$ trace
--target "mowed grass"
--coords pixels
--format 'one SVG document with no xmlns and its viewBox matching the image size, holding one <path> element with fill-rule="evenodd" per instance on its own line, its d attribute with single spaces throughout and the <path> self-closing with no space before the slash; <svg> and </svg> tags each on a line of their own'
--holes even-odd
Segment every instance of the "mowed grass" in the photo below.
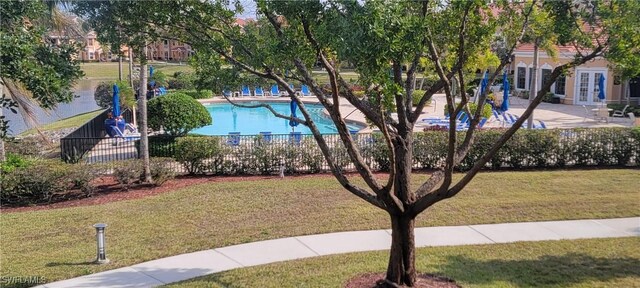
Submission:
<svg viewBox="0 0 640 288">
<path fill-rule="evenodd" d="M 89 79 L 114 80 L 118 78 L 118 62 L 105 62 L 103 63 L 81 63 L 81 68 L 85 74 L 85 77 Z M 190 72 L 194 71 L 191 67 L 184 63 L 180 65 L 176 64 L 151 63 L 156 71 L 161 71 L 168 76 L 173 77 L 174 73 L 179 71 Z M 129 73 L 128 68 L 128 62 L 123 62 L 123 78 L 127 78 Z"/>
<path fill-rule="evenodd" d="M 640 287 L 640 237 L 623 238 L 553 241 L 447 247 L 419 248 L 416 254 L 416 267 L 419 273 L 424 272 L 452 278 L 463 287 Z M 385 272 L 388 256 L 388 251 L 335 255 L 233 270 L 165 286 L 173 288 L 220 287 L 343 287 L 349 279 L 365 273 Z"/>
<path fill-rule="evenodd" d="M 107 270 L 168 256 L 247 242 L 291 236 L 352 230 L 389 229 L 389 219 L 385 212 L 374 207 L 347 192 L 330 176 L 312 176 L 265 179 L 254 178 L 248 181 L 224 181 L 198 185 L 147 198 L 116 202 L 102 205 L 15 213 L 2 213 L 0 223 L 2 233 L 0 253 L 0 274 L 4 276 L 39 275 L 51 281 Z M 638 182 L 640 170 L 604 170 L 536 172 L 508 172 L 480 173 L 460 195 L 435 205 L 417 218 L 417 226 L 433 226 L 509 222 L 640 216 Z M 95 256 L 95 237 L 92 225 L 100 222 L 107 223 L 107 250 L 111 263 L 107 265 L 93 265 L 89 263 Z M 412 183 L 416 188 L 428 175 L 416 174 Z"/>
<path fill-rule="evenodd" d="M 78 127 L 84 124 L 99 114 L 103 112 L 103 110 L 95 110 L 97 111 L 88 112 L 80 114 L 67 118 L 56 121 L 39 127 L 40 131 L 46 131 L 63 129 L 65 128 Z M 32 134 L 38 132 L 34 129 L 29 129 L 20 135 L 27 135 Z"/>
</svg>

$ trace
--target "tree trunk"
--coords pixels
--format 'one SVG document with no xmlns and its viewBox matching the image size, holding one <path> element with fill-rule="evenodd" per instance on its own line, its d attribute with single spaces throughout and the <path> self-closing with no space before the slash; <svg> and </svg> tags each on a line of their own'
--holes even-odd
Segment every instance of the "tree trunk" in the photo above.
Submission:
<svg viewBox="0 0 640 288">
<path fill-rule="evenodd" d="M 414 231 L 415 221 L 413 217 L 403 216 L 391 215 L 392 231 L 392 242 L 387 271 L 386 280 L 392 288 L 393 284 L 401 285 L 405 285 L 410 287 L 414 285 L 416 281 L 415 256 L 415 244 Z"/>
<path fill-rule="evenodd" d="M 119 54 L 118 59 L 118 77 L 119 81 L 122 81 L 123 77 L 123 67 L 122 56 L 123 55 Z"/>
<path fill-rule="evenodd" d="M 150 165 L 148 141 L 147 116 L 147 100 L 146 96 L 147 92 L 147 66 L 145 56 L 140 57 L 141 64 L 140 71 L 140 93 L 138 103 L 140 116 L 139 123 L 139 128 L 141 136 L 140 143 L 140 153 L 139 157 L 143 159 L 144 182 L 149 183 L 152 181 L 150 173 Z M 146 45 L 144 46 L 142 55 L 146 55 Z"/>
<path fill-rule="evenodd" d="M 130 46 L 128 49 L 128 56 L 129 60 L 128 64 L 129 74 L 129 82 L 130 86 L 134 89 L 135 92 L 135 88 L 133 82 L 133 56 L 132 49 Z"/>
<path fill-rule="evenodd" d="M 533 75 L 531 75 L 531 83 L 529 99 L 529 107 L 536 96 L 538 88 L 537 81 L 538 60 L 539 52 L 538 42 L 537 38 L 534 42 L 533 63 Z M 533 110 L 527 120 L 527 128 L 532 130 L 533 126 L 534 115 Z"/>
<path fill-rule="evenodd" d="M 415 257 L 414 220 L 414 216 L 407 213 L 409 212 L 395 211 L 390 211 L 392 228 L 392 240 L 391 251 L 387 271 L 386 282 L 400 285 L 413 286 L 416 280 Z M 394 140 L 395 166 L 394 192 L 398 199 L 404 203 L 412 203 L 415 196 L 410 187 L 412 166 L 412 157 L 413 135 L 408 127 L 405 128 L 401 127 L 397 132 L 401 135 Z"/>
<path fill-rule="evenodd" d="M 128 56 L 129 60 L 128 64 L 129 74 L 129 81 L 130 87 L 136 91 L 136 87 L 134 87 L 133 82 L 133 56 L 131 47 L 128 47 Z M 133 124 L 137 127 L 137 122 L 136 105 L 134 105 L 132 109 L 133 120 Z M 141 91 L 142 90 L 138 90 L 139 95 Z"/>
<path fill-rule="evenodd" d="M 4 138 L 0 138 L 0 162 L 4 162 L 6 160 L 5 151 Z M 1 80 L 0 83 L 0 97 L 1 99 L 3 95 L 4 97 L 4 84 Z M 4 116 L 3 115 L 3 108 L 0 104 L 0 116 Z"/>
</svg>

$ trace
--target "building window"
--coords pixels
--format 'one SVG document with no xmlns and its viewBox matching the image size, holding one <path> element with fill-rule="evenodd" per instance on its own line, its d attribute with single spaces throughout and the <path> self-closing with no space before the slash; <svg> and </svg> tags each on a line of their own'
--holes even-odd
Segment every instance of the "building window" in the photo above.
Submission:
<svg viewBox="0 0 640 288">
<path fill-rule="evenodd" d="M 88 39 L 88 46 L 93 46 L 94 44 L 94 39 Z"/>
<path fill-rule="evenodd" d="M 551 75 L 551 70 L 549 69 L 542 69 L 541 72 L 541 86 L 543 85 L 550 79 Z"/>
<path fill-rule="evenodd" d="M 163 40 L 164 46 L 168 46 L 169 45 L 169 41 L 168 40 L 164 40 L 164 42 Z"/>
<path fill-rule="evenodd" d="M 89 52 L 89 60 L 94 60 L 94 52 Z"/>
<path fill-rule="evenodd" d="M 517 67 L 517 83 L 516 88 L 519 89 L 525 89 L 526 73 L 526 68 L 524 67 Z"/>
<path fill-rule="evenodd" d="M 169 53 L 170 52 L 166 51 L 164 53 L 164 60 L 167 60 L 169 57 Z"/>
<path fill-rule="evenodd" d="M 554 93 L 557 95 L 565 95 L 566 77 L 565 75 L 562 75 L 558 77 L 555 83 L 555 89 Z"/>
</svg>

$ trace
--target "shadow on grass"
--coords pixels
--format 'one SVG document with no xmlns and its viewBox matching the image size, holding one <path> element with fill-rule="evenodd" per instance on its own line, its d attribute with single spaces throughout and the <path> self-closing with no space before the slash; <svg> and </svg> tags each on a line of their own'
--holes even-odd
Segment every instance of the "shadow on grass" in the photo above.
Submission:
<svg viewBox="0 0 640 288">
<path fill-rule="evenodd" d="M 46 264 L 45 266 L 47 267 L 66 266 L 88 265 L 97 265 L 95 262 L 91 261 L 87 261 L 83 262 L 51 262 Z"/>
<path fill-rule="evenodd" d="M 631 277 L 640 277 L 640 259 L 630 258 L 598 258 L 588 255 L 576 253 L 571 253 L 566 255 L 556 256 L 543 256 L 537 259 L 517 260 L 494 260 L 484 261 L 458 255 L 448 257 L 448 261 L 439 269 L 441 273 L 457 281 L 472 284 L 491 284 L 499 281 L 508 282 L 515 286 L 523 287 L 556 285 L 565 286 L 590 281 L 608 281 L 616 278 Z"/>
</svg>

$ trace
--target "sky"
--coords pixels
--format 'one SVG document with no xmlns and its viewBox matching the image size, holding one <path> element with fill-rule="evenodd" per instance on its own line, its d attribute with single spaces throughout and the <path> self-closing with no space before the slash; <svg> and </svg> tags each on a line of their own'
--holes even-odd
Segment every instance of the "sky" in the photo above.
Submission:
<svg viewBox="0 0 640 288">
<path fill-rule="evenodd" d="M 239 1 L 244 8 L 245 11 L 240 15 L 239 14 L 238 18 L 246 19 L 247 18 L 251 18 L 255 19 L 256 17 L 256 12 L 257 8 L 255 2 L 251 0 L 239 0 Z"/>
</svg>

